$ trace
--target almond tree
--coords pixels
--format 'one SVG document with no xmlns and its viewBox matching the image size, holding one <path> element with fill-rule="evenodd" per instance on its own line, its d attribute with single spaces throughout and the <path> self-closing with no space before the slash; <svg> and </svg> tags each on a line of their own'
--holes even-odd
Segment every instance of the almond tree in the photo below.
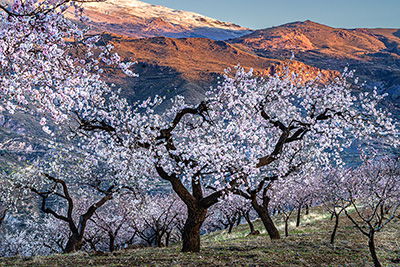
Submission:
<svg viewBox="0 0 400 267">
<path fill-rule="evenodd" d="M 296 179 L 297 183 L 295 188 L 295 201 L 297 209 L 296 223 L 296 227 L 300 226 L 301 215 L 301 211 L 304 207 L 306 211 L 305 212 L 307 216 L 308 214 L 308 207 L 312 204 L 315 197 L 313 193 L 313 188 L 315 185 L 314 177 L 311 175 L 313 175 L 311 171 L 310 171 L 305 174 L 301 179 Z"/>
<path fill-rule="evenodd" d="M 241 213 L 244 218 L 249 226 L 250 231 L 249 235 L 259 235 L 260 233 L 260 231 L 256 230 L 255 229 L 254 225 L 252 220 L 253 220 L 257 217 L 254 210 L 251 205 L 251 203 L 247 201 L 246 204 L 240 207 Z"/>
<path fill-rule="evenodd" d="M 96 210 L 110 200 L 115 192 L 114 186 L 111 186 L 105 189 L 99 189 L 99 192 L 103 192 L 104 196 L 94 203 L 90 205 L 84 213 L 80 214 L 78 224 L 73 216 L 74 208 L 74 200 L 69 191 L 70 191 L 67 184 L 64 180 L 57 178 L 47 174 L 43 174 L 48 180 L 50 184 L 50 188 L 38 189 L 32 186 L 28 186 L 29 190 L 38 195 L 42 200 L 41 209 L 44 213 L 51 214 L 56 219 L 61 220 L 68 224 L 71 232 L 71 235 L 65 247 L 65 252 L 69 253 L 80 249 L 82 243 L 85 230 L 88 220 L 92 217 Z M 47 202 L 48 199 L 55 196 L 59 197 L 67 202 L 67 214 L 60 214 L 52 208 L 48 207 Z"/>
<path fill-rule="evenodd" d="M 315 197 L 317 201 L 321 202 L 324 207 L 331 215 L 331 219 L 335 219 L 334 227 L 332 231 L 330 239 L 330 243 L 333 245 L 339 224 L 339 220 L 340 216 L 351 204 L 348 200 L 348 192 L 346 189 L 346 187 L 341 184 L 341 181 L 347 181 L 351 180 L 351 169 L 330 168 L 329 170 L 317 172 L 313 175 L 314 177 L 314 185 L 313 189 Z"/>
<path fill-rule="evenodd" d="M 91 245 L 92 249 L 97 251 L 95 243 L 93 240 L 97 238 L 100 242 L 101 239 L 108 240 L 108 249 L 111 253 L 116 249 L 116 245 L 120 247 L 125 244 L 127 240 L 124 240 L 129 237 L 123 237 L 123 233 L 127 233 L 123 230 L 128 226 L 128 222 L 131 218 L 131 213 L 133 212 L 132 207 L 138 205 L 140 200 L 135 199 L 134 197 L 128 194 L 128 195 L 117 196 L 112 202 L 108 202 L 103 210 L 97 210 L 90 220 L 93 225 L 92 227 L 95 231 L 91 238 L 85 237 L 85 238 Z M 105 236 L 107 238 L 98 238 Z"/>
<path fill-rule="evenodd" d="M 249 225 L 250 231 L 250 235 L 255 235 L 256 233 L 254 226 L 251 220 L 254 217 L 252 213 L 252 209 L 251 205 L 249 201 L 241 197 L 236 195 L 231 194 L 226 197 L 220 200 L 217 204 L 213 206 L 208 214 L 207 219 L 208 228 L 215 229 L 228 229 L 228 235 L 232 232 L 234 226 L 240 224 L 243 217 Z"/>
<path fill-rule="evenodd" d="M 113 198 L 116 194 L 124 192 L 136 193 L 134 187 L 117 185 L 115 179 L 115 172 L 107 167 L 106 163 L 93 160 L 91 161 L 83 161 L 81 156 L 76 155 L 76 150 L 63 149 L 65 150 L 52 152 L 52 156 L 47 161 L 41 160 L 37 164 L 26 168 L 9 176 L 12 188 L 19 188 L 32 195 L 38 197 L 41 203 L 40 210 L 44 213 L 64 223 L 67 227 L 69 231 L 68 240 L 63 250 L 68 253 L 74 251 L 79 250 L 83 243 L 86 228 L 89 221 L 98 209 Z"/>
<path fill-rule="evenodd" d="M 336 185 L 344 188 L 347 192 L 343 197 L 356 211 L 350 214 L 345 208 L 345 213 L 359 231 L 368 238 L 368 246 L 375 266 L 378 267 L 381 265 L 376 254 L 375 243 L 375 235 L 385 227 L 395 216 L 397 211 L 400 206 L 400 182 L 399 161 L 388 158 L 382 158 L 374 157 L 370 158 L 364 157 L 363 164 L 352 172 L 348 180 L 343 180 Z M 384 212 L 381 212 L 381 207 L 383 207 Z M 335 190 L 341 190 L 340 187 Z"/>
<path fill-rule="evenodd" d="M 288 223 L 290 218 L 296 207 L 296 200 L 298 197 L 298 192 L 302 190 L 299 184 L 294 178 L 295 177 L 290 177 L 290 178 L 277 181 L 273 184 L 272 188 L 270 191 L 270 198 L 272 199 L 271 203 L 271 207 L 277 210 L 283 217 L 285 225 L 285 237 L 288 237 Z"/>
<path fill-rule="evenodd" d="M 89 29 L 80 27 L 66 18 L 64 14 L 68 9 L 74 11 L 76 19 L 83 23 L 89 20 L 83 16 L 82 4 L 92 0 L 80 0 L 76 1 L 64 0 L 24 1 L 16 0 L 10 8 L 0 5 L 0 70 L 2 74 L 0 78 L 0 99 L 7 110 L 12 113 L 18 109 L 33 113 L 39 113 L 44 114 L 40 122 L 45 132 L 50 134 L 52 130 L 45 124 L 49 115 L 56 124 L 66 121 L 69 114 L 73 111 L 79 110 L 90 103 L 95 106 L 103 101 L 102 94 L 111 90 L 100 78 L 104 66 L 111 65 L 118 65 L 127 75 L 134 75 L 128 69 L 131 63 L 123 63 L 117 54 L 111 53 L 112 45 L 107 44 L 101 45 L 101 37 L 88 34 Z M 47 176 L 52 182 L 63 187 L 65 182 L 55 177 Z M 44 201 L 49 194 L 37 191 Z M 1 218 L 3 218 L 8 207 L 1 212 Z M 67 194 L 62 197 L 68 199 Z"/>
<path fill-rule="evenodd" d="M 176 225 L 176 219 L 181 211 L 178 206 L 181 206 L 180 201 L 176 196 L 165 194 L 159 194 L 157 195 L 149 195 L 145 197 L 144 201 L 139 209 L 134 209 L 133 214 L 133 219 L 129 222 L 136 232 L 138 236 L 146 242 L 150 246 L 154 245 L 160 247 L 169 245 L 173 232 L 177 230 L 175 227 Z"/>
<path fill-rule="evenodd" d="M 212 212 L 211 223 L 213 223 L 215 228 L 224 229 L 228 229 L 228 234 L 231 234 L 233 227 L 237 224 L 240 219 L 242 215 L 240 208 L 242 203 L 238 203 L 242 198 L 230 196 L 222 200 L 211 208 L 214 210 Z"/>
</svg>

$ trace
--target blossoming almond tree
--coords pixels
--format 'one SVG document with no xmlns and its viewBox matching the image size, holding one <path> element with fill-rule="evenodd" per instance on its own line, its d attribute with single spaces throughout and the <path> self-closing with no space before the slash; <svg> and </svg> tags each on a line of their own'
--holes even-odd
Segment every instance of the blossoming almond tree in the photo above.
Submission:
<svg viewBox="0 0 400 267">
<path fill-rule="evenodd" d="M 118 55 L 111 52 L 112 45 L 108 44 L 100 45 L 102 37 L 88 34 L 90 29 L 80 27 L 65 17 L 64 13 L 68 10 L 74 11 L 76 19 L 83 23 L 89 21 L 83 14 L 82 4 L 94 1 L 88 0 L 71 1 L 67 0 L 46 0 L 42 1 L 30 0 L 22 1 L 16 0 L 10 9 L 0 5 L 0 68 L 1 72 L 0 83 L 0 99 L 7 110 L 12 113 L 18 109 L 33 113 L 41 113 L 44 117 L 39 121 L 45 132 L 51 133 L 46 122 L 49 115 L 56 124 L 66 121 L 71 113 L 80 111 L 84 108 L 91 109 L 106 101 L 104 95 L 112 95 L 110 87 L 99 78 L 105 66 L 118 66 L 128 75 L 135 75 L 128 69 L 131 63 L 123 63 Z M 68 221 L 73 231 L 78 230 L 71 218 L 70 211 L 66 217 L 61 215 L 45 205 L 47 197 L 55 194 L 67 200 L 72 211 L 73 207 L 67 184 L 71 181 L 62 179 L 46 174 L 42 177 L 48 178 L 48 182 L 53 183 L 55 192 L 42 191 L 37 187 L 31 186 L 35 181 L 24 183 L 23 188 L 29 186 L 30 190 L 43 198 L 43 210 L 64 221 Z M 101 199 L 94 207 L 98 207 L 110 198 L 110 193 L 115 190 L 110 187 L 111 191 L 104 190 L 106 197 Z M 78 246 L 73 242 L 67 246 L 67 250 L 75 250 Z M 9 194 L 5 201 L 10 201 L 16 198 Z M 82 237 L 82 233 L 78 236 L 77 245 Z M 45 179 L 39 179 L 45 187 Z M 89 163 L 86 168 L 90 169 Z"/>
<path fill-rule="evenodd" d="M 24 191 L 25 196 L 29 194 L 39 198 L 41 211 L 56 220 L 62 221 L 69 231 L 68 240 L 62 250 L 67 253 L 79 250 L 82 245 L 85 235 L 86 228 L 89 226 L 89 221 L 102 206 L 114 198 L 119 192 L 136 193 L 135 186 L 120 186 L 116 181 L 114 175 L 114 171 L 106 166 L 103 162 L 95 161 L 86 161 L 82 160 L 82 156 L 79 157 L 71 153 L 71 150 L 53 151 L 52 156 L 20 171 L 12 174 L 6 177 L 11 185 L 9 188 Z M 56 202 L 58 205 L 51 205 Z"/>
<path fill-rule="evenodd" d="M 333 246 L 334 244 L 336 233 L 339 225 L 339 221 L 340 215 L 352 204 L 348 200 L 348 191 L 346 190 L 346 186 L 340 185 L 341 181 L 351 180 L 351 169 L 330 168 L 330 170 L 324 171 L 326 172 L 321 171 L 314 174 L 314 185 L 313 189 L 315 198 L 318 200 L 331 215 L 331 219 L 335 218 L 335 222 L 333 230 L 331 234 L 330 242 Z"/>
<path fill-rule="evenodd" d="M 113 200 L 108 202 L 103 209 L 98 209 L 90 219 L 89 225 L 91 223 L 93 232 L 91 233 L 90 237 L 86 235 L 85 238 L 95 252 L 97 252 L 96 244 L 95 240 L 97 240 L 98 246 L 100 248 L 106 248 L 112 253 L 117 247 L 121 248 L 127 241 L 130 235 L 126 230 L 129 220 L 136 219 L 131 216 L 133 207 L 139 206 L 139 201 L 131 194 L 125 194 L 123 195 L 117 195 Z M 106 240 L 106 242 L 101 242 L 102 240 Z"/>
<path fill-rule="evenodd" d="M 239 225 L 244 212 L 245 207 L 247 203 L 246 199 L 234 195 L 230 195 L 226 198 L 220 200 L 217 204 L 212 206 L 210 212 L 207 214 L 212 215 L 207 217 L 208 223 L 215 229 L 228 229 L 228 234 L 232 233 L 233 228 L 236 224 Z"/>
<path fill-rule="evenodd" d="M 159 247 L 168 246 L 171 240 L 178 229 L 176 229 L 176 220 L 179 214 L 183 212 L 181 200 L 174 195 L 164 193 L 166 194 L 147 195 L 144 200 L 140 209 L 135 209 L 133 212 L 133 217 L 130 223 L 132 228 L 134 228 L 138 236 L 150 246 L 157 246 Z"/>
<path fill-rule="evenodd" d="M 74 199 L 71 195 L 68 185 L 64 180 L 46 174 L 44 175 L 49 181 L 49 187 L 47 188 L 39 189 L 30 185 L 26 187 L 41 198 L 41 211 L 47 214 L 51 214 L 55 219 L 63 221 L 69 226 L 70 234 L 69 239 L 64 250 L 68 253 L 79 250 L 82 244 L 83 239 L 88 220 L 92 217 L 96 210 L 102 206 L 108 201 L 111 200 L 115 192 L 113 185 L 104 191 L 100 189 L 105 195 L 88 206 L 86 210 L 82 211 L 82 213 L 78 215 L 79 221 L 74 217 L 75 213 L 74 207 L 75 207 Z M 48 200 L 55 196 L 67 202 L 66 212 L 62 214 L 48 205 Z"/>
<path fill-rule="evenodd" d="M 289 220 L 297 205 L 296 201 L 302 190 L 303 190 L 299 182 L 294 177 L 290 177 L 286 179 L 282 179 L 275 181 L 272 187 L 269 191 L 271 201 L 270 205 L 282 215 L 285 225 L 284 226 L 285 233 L 285 237 L 288 237 L 288 228 Z"/>
<path fill-rule="evenodd" d="M 24 1 L 16 0 L 10 10 L 0 5 L 0 98 L 7 109 L 12 112 L 19 108 L 30 112 L 35 111 L 44 114 L 50 114 L 55 123 L 59 123 L 64 120 L 71 111 L 79 109 L 90 102 L 95 103 L 102 101 L 101 94 L 109 87 L 98 78 L 103 71 L 102 66 L 107 65 L 119 65 L 126 74 L 133 75 L 128 69 L 131 63 L 121 63 L 119 55 L 111 53 L 112 45 L 98 45 L 101 37 L 88 34 L 89 29 L 80 27 L 63 16 L 67 9 L 74 10 L 76 18 L 83 22 L 88 20 L 83 14 L 82 4 L 93 0 L 80 0 L 76 1 L 64 0 L 28 0 Z M 41 123 L 45 131 L 49 132 L 44 116 Z"/>
<path fill-rule="evenodd" d="M 294 74 L 289 73 L 285 76 L 276 76 L 264 81 L 251 78 L 250 73 L 245 73 L 241 69 L 235 78 L 227 79 L 220 93 L 223 97 L 232 96 L 226 103 L 237 103 L 244 106 L 237 122 L 237 129 L 242 128 L 237 134 L 241 139 L 244 134 L 248 140 L 254 140 L 252 144 L 247 142 L 246 146 L 250 151 L 246 153 L 247 167 L 252 162 L 249 168 L 253 173 L 249 172 L 242 175 L 245 179 L 240 189 L 235 192 L 250 200 L 263 222 L 272 239 L 279 238 L 279 233 L 273 224 L 268 212 L 268 206 L 270 199 L 267 193 L 273 181 L 288 175 L 306 163 L 319 164 L 323 165 L 332 160 L 340 161 L 340 151 L 350 145 L 352 141 L 359 140 L 368 142 L 376 138 L 382 133 L 395 133 L 395 128 L 390 118 L 382 111 L 377 108 L 378 102 L 383 98 L 375 93 L 371 95 L 361 93 L 357 95 L 352 93 L 348 79 L 352 78 L 352 73 L 345 73 L 342 77 L 338 77 L 333 83 L 325 85 L 318 85 L 316 81 L 306 82 L 299 81 Z M 249 128 L 243 129 L 246 122 L 251 122 L 253 129 Z M 252 159 L 248 155 L 255 155 Z M 254 139 L 258 138 L 258 144 Z"/>
</svg>

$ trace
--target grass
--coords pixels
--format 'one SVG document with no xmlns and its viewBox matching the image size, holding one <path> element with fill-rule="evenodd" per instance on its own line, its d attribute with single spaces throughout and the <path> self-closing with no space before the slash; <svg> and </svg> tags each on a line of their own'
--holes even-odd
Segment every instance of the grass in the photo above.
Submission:
<svg viewBox="0 0 400 267">
<path fill-rule="evenodd" d="M 289 237 L 284 237 L 280 240 L 271 241 L 265 232 L 260 221 L 255 222 L 255 228 L 261 231 L 261 236 L 248 236 L 249 231 L 247 223 L 234 228 L 232 234 L 228 234 L 226 230 L 215 232 L 202 236 L 202 251 L 198 253 L 180 253 L 180 242 L 167 248 L 145 248 L 133 250 L 123 250 L 98 256 L 81 252 L 70 254 L 57 254 L 46 257 L 17 257 L 0 259 L 0 266 L 110 266 L 373 266 L 368 250 L 366 237 L 362 236 L 353 226 L 348 219 L 342 216 L 336 239 L 335 247 L 329 244 L 330 236 L 333 224 L 328 215 L 318 207 L 311 210 L 310 215 L 303 215 L 301 225 L 295 228 L 294 215 L 289 224 Z M 400 219 L 395 218 L 382 232 L 378 233 L 376 240 L 377 254 L 383 266 L 400 266 Z M 282 218 L 277 217 L 273 218 L 282 234 L 284 225 Z"/>
</svg>

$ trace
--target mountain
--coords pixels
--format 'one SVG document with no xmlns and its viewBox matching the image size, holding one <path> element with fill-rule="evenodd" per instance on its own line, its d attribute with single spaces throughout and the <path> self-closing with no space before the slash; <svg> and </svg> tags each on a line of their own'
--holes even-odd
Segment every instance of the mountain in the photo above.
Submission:
<svg viewBox="0 0 400 267">
<path fill-rule="evenodd" d="M 339 29 L 309 21 L 304 22 L 297 22 L 285 24 L 281 26 L 258 30 L 248 35 L 236 39 L 231 43 L 240 43 L 246 46 L 274 53 L 285 50 L 294 50 L 298 52 L 318 53 L 324 55 L 335 56 L 339 58 L 354 59 L 362 59 L 369 53 L 386 49 L 385 43 L 372 32 L 379 33 L 379 30 L 359 29 Z M 398 54 L 398 51 L 391 51 Z"/>
<path fill-rule="evenodd" d="M 362 81 L 367 81 L 367 86 L 371 88 L 376 85 L 382 92 L 387 92 L 392 99 L 391 103 L 400 109 L 400 29 L 339 29 L 309 21 L 290 23 L 275 27 L 258 30 L 250 34 L 228 41 L 239 49 L 262 57 L 280 59 L 289 57 L 294 53 L 295 59 L 309 65 L 327 70 L 343 71 L 345 67 L 356 70 L 356 75 L 360 77 Z"/>
<path fill-rule="evenodd" d="M 202 38 L 184 38 L 176 39 L 164 37 L 142 38 L 140 39 L 113 34 L 107 34 L 102 37 L 115 45 L 116 51 L 125 59 L 132 59 L 138 62 L 134 67 L 134 72 L 138 73 L 139 77 L 128 77 L 121 75 L 116 71 L 112 71 L 108 77 L 109 81 L 121 86 L 123 95 L 132 101 L 158 95 L 169 97 L 179 94 L 184 96 L 191 103 L 198 103 L 204 96 L 205 91 L 211 86 L 216 86 L 225 69 L 229 68 L 233 69 L 239 64 L 246 69 L 253 68 L 253 73 L 258 76 L 267 76 L 281 70 L 282 66 L 289 60 L 268 59 L 241 50 L 226 42 Z M 335 71 L 327 71 L 296 61 L 292 65 L 293 70 L 304 70 L 304 80 L 315 78 L 320 72 L 323 81 L 330 80 L 340 74 Z"/>
<path fill-rule="evenodd" d="M 102 2 L 85 3 L 85 14 L 90 17 L 92 26 L 98 31 L 106 31 L 131 37 L 139 38 L 163 36 L 173 38 L 204 37 L 216 40 L 225 40 L 242 36 L 252 32 L 252 30 L 229 22 L 224 22 L 191 12 L 176 10 L 161 6 L 148 4 L 141 1 L 133 0 L 109 0 Z M 69 13 L 69 17 L 73 17 L 73 13 Z"/>
</svg>

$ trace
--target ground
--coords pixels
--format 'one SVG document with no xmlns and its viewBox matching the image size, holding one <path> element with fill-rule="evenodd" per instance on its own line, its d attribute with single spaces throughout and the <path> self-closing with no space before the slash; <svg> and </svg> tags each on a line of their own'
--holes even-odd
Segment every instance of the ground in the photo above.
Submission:
<svg viewBox="0 0 400 267">
<path fill-rule="evenodd" d="M 289 237 L 282 236 L 281 240 L 271 241 L 266 233 L 262 231 L 260 236 L 246 236 L 250 232 L 246 223 L 235 228 L 232 234 L 227 234 L 226 230 L 212 233 L 202 236 L 202 251 L 198 253 L 180 253 L 180 242 L 167 248 L 144 248 L 133 250 L 124 250 L 105 254 L 101 256 L 79 252 L 70 255 L 58 254 L 46 257 L 39 256 L 35 257 L 24 257 L 4 258 L 0 259 L 0 266 L 102 266 L 106 267 L 115 266 L 336 266 L 373 266 L 367 246 L 367 238 L 361 235 L 348 219 L 342 216 L 336 239 L 336 243 L 334 247 L 329 243 L 333 222 L 328 215 L 319 208 L 314 208 L 309 215 L 303 215 L 300 227 L 295 228 L 294 215 L 289 226 Z M 383 266 L 400 266 L 400 219 L 396 218 L 382 231 L 377 234 L 376 243 L 378 257 Z M 275 220 L 281 233 L 283 233 L 283 220 L 278 216 Z M 263 230 L 260 220 L 255 222 L 256 229 Z"/>
</svg>

